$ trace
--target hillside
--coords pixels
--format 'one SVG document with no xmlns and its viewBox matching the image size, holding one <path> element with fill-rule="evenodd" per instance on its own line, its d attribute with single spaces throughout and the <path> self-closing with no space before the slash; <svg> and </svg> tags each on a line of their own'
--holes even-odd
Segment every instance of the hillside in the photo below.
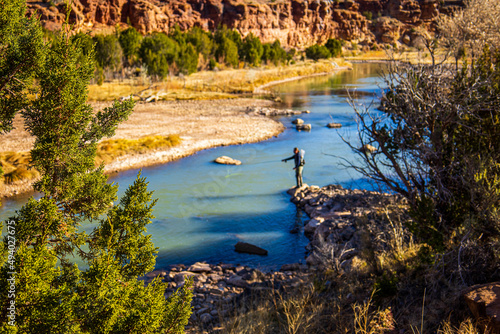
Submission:
<svg viewBox="0 0 500 334">
<path fill-rule="evenodd" d="M 300 0 L 245 1 L 241 0 L 175 0 L 169 1 L 147 0 L 73 0 L 69 21 L 80 31 L 94 31 L 111 30 L 117 25 L 131 25 L 144 34 L 156 31 L 167 32 L 177 24 L 183 31 L 198 26 L 206 30 L 213 30 L 222 25 L 236 29 L 244 36 L 251 32 L 265 42 L 271 42 L 278 38 L 284 47 L 304 47 L 317 43 L 323 43 L 331 37 L 371 46 L 375 43 L 394 43 L 399 42 L 409 45 L 416 45 L 421 35 L 434 30 L 434 23 L 440 12 L 447 13 L 462 5 L 462 0 L 439 1 L 435 0 L 319 0 L 314 1 Z M 37 12 L 41 17 L 43 26 L 50 30 L 58 30 L 65 19 L 66 11 L 64 2 L 55 0 L 46 2 L 28 1 L 28 9 L 30 13 Z"/>
</svg>

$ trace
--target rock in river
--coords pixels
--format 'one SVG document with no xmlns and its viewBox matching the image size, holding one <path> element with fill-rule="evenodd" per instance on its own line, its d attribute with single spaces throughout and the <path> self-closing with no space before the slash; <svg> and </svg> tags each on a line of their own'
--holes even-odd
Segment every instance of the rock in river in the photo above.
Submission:
<svg viewBox="0 0 500 334">
<path fill-rule="evenodd" d="M 293 119 L 292 124 L 298 125 L 302 125 L 304 122 L 302 119 L 298 118 L 294 120 Z"/>
<path fill-rule="evenodd" d="M 300 131 L 302 130 L 306 131 L 310 131 L 311 129 L 311 124 L 303 124 L 301 125 L 297 124 L 296 127 L 296 129 Z"/>
<path fill-rule="evenodd" d="M 215 160 L 216 163 L 230 165 L 241 165 L 241 161 L 225 156 L 221 156 L 216 159 Z"/>
<path fill-rule="evenodd" d="M 342 126 L 342 124 L 333 122 L 332 123 L 328 123 L 327 126 L 329 128 L 341 128 Z"/>
<path fill-rule="evenodd" d="M 235 251 L 240 253 L 244 253 L 260 255 L 267 255 L 268 251 L 264 249 L 254 245 L 247 243 L 242 242 L 238 242 L 235 246 Z"/>
</svg>

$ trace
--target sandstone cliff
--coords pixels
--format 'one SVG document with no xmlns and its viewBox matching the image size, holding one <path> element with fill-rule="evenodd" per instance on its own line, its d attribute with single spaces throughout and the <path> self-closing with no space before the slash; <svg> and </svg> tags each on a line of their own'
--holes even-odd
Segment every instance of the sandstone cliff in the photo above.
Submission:
<svg viewBox="0 0 500 334">
<path fill-rule="evenodd" d="M 143 33 L 158 31 L 168 32 L 176 23 L 183 30 L 198 26 L 206 30 L 213 30 L 222 25 L 236 29 L 244 36 L 251 32 L 267 43 L 278 38 L 283 46 L 304 47 L 316 43 L 323 43 L 329 38 L 337 38 L 370 45 L 375 42 L 392 43 L 399 41 L 411 44 L 415 38 L 415 30 L 428 31 L 433 29 L 433 23 L 441 10 L 446 10 L 450 1 L 442 2 L 435 0 L 258 0 L 251 1 L 237 0 L 73 0 L 69 21 L 79 30 L 100 30 L 120 24 L 129 24 Z M 66 11 L 64 5 L 27 0 L 30 13 L 37 11 L 46 28 L 53 30 L 59 28 L 64 21 Z"/>
</svg>

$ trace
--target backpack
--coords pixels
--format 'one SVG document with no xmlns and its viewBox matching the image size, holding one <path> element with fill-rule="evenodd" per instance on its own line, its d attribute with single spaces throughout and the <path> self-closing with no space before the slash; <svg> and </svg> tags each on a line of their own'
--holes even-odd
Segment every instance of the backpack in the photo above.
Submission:
<svg viewBox="0 0 500 334">
<path fill-rule="evenodd" d="M 299 157 L 300 155 L 300 166 L 304 166 L 305 165 L 305 161 L 304 156 L 305 156 L 305 152 L 304 150 L 300 150 Z"/>
</svg>

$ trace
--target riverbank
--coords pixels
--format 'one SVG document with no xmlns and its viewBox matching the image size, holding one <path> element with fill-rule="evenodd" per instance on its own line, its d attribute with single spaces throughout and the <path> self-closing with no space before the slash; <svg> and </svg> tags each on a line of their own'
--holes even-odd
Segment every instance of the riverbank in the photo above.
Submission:
<svg viewBox="0 0 500 334">
<path fill-rule="evenodd" d="M 227 99 L 225 100 L 193 101 L 164 101 L 148 103 L 137 103 L 134 112 L 126 122 L 120 124 L 113 139 L 135 139 L 147 136 L 166 136 L 174 134 L 181 137 L 181 144 L 170 148 L 157 150 L 140 154 L 129 154 L 121 156 L 105 166 L 105 173 L 111 173 L 163 163 L 191 155 L 201 150 L 221 146 L 258 142 L 279 135 L 285 128 L 280 122 L 264 116 L 251 115 L 246 111 L 257 108 L 268 108 L 274 105 L 272 101 L 253 99 Z M 19 151 L 29 151 L 33 145 L 34 139 L 25 130 L 21 117 L 17 116 L 14 122 L 15 129 L 11 132 L 2 136 L 2 144 L 0 152 Z M 0 196 L 6 197 L 15 195 L 32 190 L 32 182 L 21 181 L 11 185 L 3 185 L 0 191 Z M 106 107 L 109 102 L 94 102 L 93 107 L 97 110 Z"/>
</svg>

